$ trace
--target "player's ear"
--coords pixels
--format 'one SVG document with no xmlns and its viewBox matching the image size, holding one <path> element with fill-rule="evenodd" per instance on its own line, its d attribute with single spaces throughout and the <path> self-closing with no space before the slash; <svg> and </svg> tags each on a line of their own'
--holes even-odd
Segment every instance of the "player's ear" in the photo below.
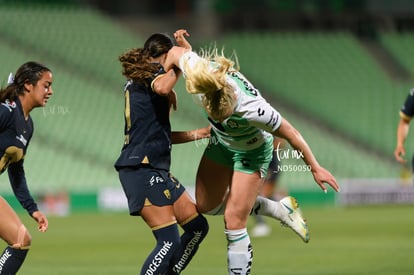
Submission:
<svg viewBox="0 0 414 275">
<path fill-rule="evenodd" d="M 33 90 L 34 85 L 28 82 L 25 82 L 24 87 L 25 91 L 30 92 Z"/>
</svg>

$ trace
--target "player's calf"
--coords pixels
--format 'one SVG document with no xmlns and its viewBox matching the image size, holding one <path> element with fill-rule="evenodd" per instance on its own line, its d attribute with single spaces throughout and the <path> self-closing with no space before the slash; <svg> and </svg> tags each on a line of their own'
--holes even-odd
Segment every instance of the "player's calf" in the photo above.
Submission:
<svg viewBox="0 0 414 275">
<path fill-rule="evenodd" d="M 209 228 L 208 222 L 205 217 L 198 213 L 196 216 L 181 225 L 184 230 L 184 232 L 181 238 L 181 244 L 180 248 L 176 251 L 171 261 L 169 269 L 166 274 L 170 275 L 179 274 L 183 271 L 192 259 L 197 251 L 200 244 L 204 239 L 208 232 Z"/>
<path fill-rule="evenodd" d="M 156 246 L 151 253 L 147 258 L 141 270 L 141 275 L 164 274 L 168 267 L 171 259 L 175 252 L 180 246 L 181 241 L 178 230 L 177 224 L 173 224 L 153 231 L 153 233 L 157 241 L 157 245 Z"/>
</svg>

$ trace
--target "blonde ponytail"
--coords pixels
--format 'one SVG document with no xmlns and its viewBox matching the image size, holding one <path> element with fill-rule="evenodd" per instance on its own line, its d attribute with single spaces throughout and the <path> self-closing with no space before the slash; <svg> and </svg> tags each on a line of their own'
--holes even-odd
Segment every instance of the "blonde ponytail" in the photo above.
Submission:
<svg viewBox="0 0 414 275">
<path fill-rule="evenodd" d="M 223 53 L 219 54 L 216 48 L 209 50 L 202 50 L 200 55 L 203 59 L 202 61 L 197 63 L 190 67 L 185 64 L 186 80 L 186 88 L 189 93 L 194 94 L 203 94 L 202 103 L 209 116 L 216 121 L 222 121 L 232 114 L 236 103 L 236 98 L 233 87 L 227 82 L 227 73 L 236 70 L 234 67 L 235 63 L 230 59 L 226 58 Z"/>
</svg>

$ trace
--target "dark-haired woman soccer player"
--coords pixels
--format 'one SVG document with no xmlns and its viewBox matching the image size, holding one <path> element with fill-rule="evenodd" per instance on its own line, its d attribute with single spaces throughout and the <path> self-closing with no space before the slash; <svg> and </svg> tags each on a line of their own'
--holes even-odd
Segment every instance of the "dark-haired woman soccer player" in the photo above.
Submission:
<svg viewBox="0 0 414 275">
<path fill-rule="evenodd" d="M 405 164 L 407 162 L 404 158 L 406 153 L 405 146 L 405 142 L 408 135 L 409 129 L 409 125 L 411 121 L 414 116 L 414 89 L 411 89 L 405 100 L 403 105 L 400 110 L 400 119 L 397 127 L 396 138 L 396 146 L 394 152 L 395 159 L 401 164 Z M 411 161 L 411 172 L 414 172 L 414 155 Z"/>
<path fill-rule="evenodd" d="M 168 51 L 173 45 L 172 39 L 163 34 L 152 34 L 145 43 L 143 48 L 132 49 L 122 54 L 119 58 L 123 68 L 123 74 L 128 80 L 124 90 L 125 94 L 125 141 L 120 155 L 115 164 L 124 191 L 128 201 L 130 215 L 135 216 L 140 215 L 151 229 L 156 240 L 156 246 L 151 252 L 142 266 L 140 274 L 179 274 L 191 260 L 208 231 L 208 224 L 206 219 L 198 213 L 194 201 L 177 179 L 170 174 L 171 144 L 191 141 L 209 136 L 209 129 L 205 128 L 187 132 L 177 132 L 171 133 L 169 114 L 171 105 L 175 105 L 175 94 L 172 90 L 179 77 L 178 73 L 172 69 L 165 73 L 163 66 Z M 177 223 L 183 228 L 184 232 L 180 237 Z"/>
<path fill-rule="evenodd" d="M 48 229 L 48 220 L 39 210 L 29 191 L 26 181 L 23 163 L 27 148 L 33 133 L 33 123 L 29 113 L 35 108 L 45 106 L 48 100 L 53 93 L 51 86 L 52 84 L 52 73 L 48 68 L 41 64 L 34 62 L 28 62 L 20 66 L 15 75 L 14 79 L 10 79 L 8 85 L 0 90 L 0 172 L 7 170 L 12 188 L 15 195 L 21 204 L 35 220 L 38 224 L 39 231 L 44 232 Z M 5 200 L 0 195 L 0 237 L 9 244 L 0 257 L 0 274 L 16 274 L 24 261 L 31 244 L 31 238 L 30 234 L 17 215 Z"/>
</svg>

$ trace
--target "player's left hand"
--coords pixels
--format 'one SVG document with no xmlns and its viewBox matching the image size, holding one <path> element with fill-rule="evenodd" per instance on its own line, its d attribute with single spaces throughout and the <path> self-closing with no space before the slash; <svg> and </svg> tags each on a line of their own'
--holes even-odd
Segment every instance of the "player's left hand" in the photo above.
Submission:
<svg viewBox="0 0 414 275">
<path fill-rule="evenodd" d="M 197 131 L 197 135 L 198 139 L 210 138 L 211 134 L 211 125 L 209 125 L 203 128 L 198 129 Z"/>
<path fill-rule="evenodd" d="M 191 35 L 186 31 L 188 30 L 183 29 L 179 29 L 174 33 L 174 37 L 176 41 L 178 46 L 191 50 L 192 48 L 191 44 L 187 41 L 186 37 L 188 37 Z"/>
<path fill-rule="evenodd" d="M 340 188 L 336 181 L 335 177 L 327 170 L 324 168 L 320 166 L 312 171 L 313 176 L 315 181 L 326 194 L 327 190 L 327 187 L 326 189 L 325 183 L 329 185 L 337 192 L 339 192 Z"/>
<path fill-rule="evenodd" d="M 36 211 L 32 213 L 32 216 L 38 224 L 38 230 L 41 232 L 45 232 L 48 228 L 48 220 L 45 215 L 41 212 L 40 211 Z"/>
</svg>

